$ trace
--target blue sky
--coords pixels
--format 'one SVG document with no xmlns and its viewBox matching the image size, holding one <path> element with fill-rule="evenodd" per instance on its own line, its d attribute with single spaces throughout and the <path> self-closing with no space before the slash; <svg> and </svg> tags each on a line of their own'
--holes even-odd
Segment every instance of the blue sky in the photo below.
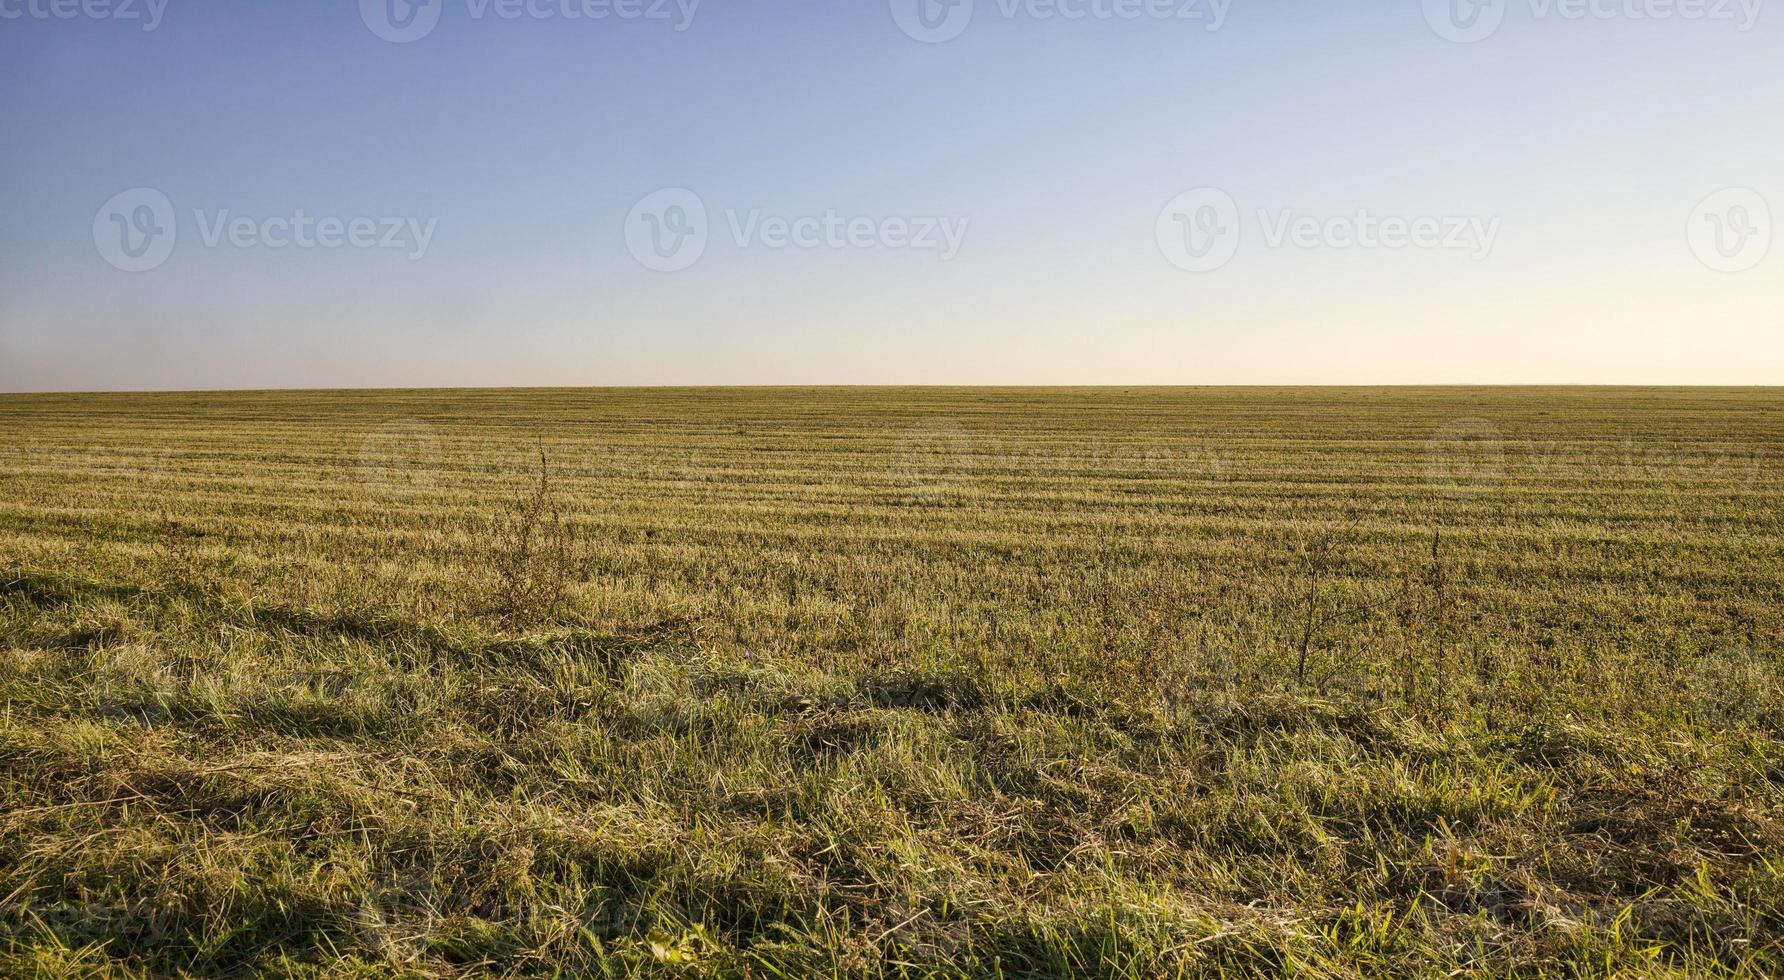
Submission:
<svg viewBox="0 0 1784 980">
<path fill-rule="evenodd" d="M 233 4 L 175 0 L 0 0 L 0 361 L 0 390 L 365 386 L 773 383 L 1784 383 L 1784 244 L 1771 248 L 1771 213 L 1784 205 L 1784 20 L 1755 1 L 1505 0 L 1472 22 L 1466 0 L 1366 5 L 1196 0 L 964 0 L 913 21 L 916 0 L 833 2 L 458 0 Z M 411 11 L 424 33 L 401 44 L 387 38 Z M 947 39 L 911 37 L 899 24 L 939 24 Z M 686 202 L 675 217 L 639 202 Z"/>
</svg>

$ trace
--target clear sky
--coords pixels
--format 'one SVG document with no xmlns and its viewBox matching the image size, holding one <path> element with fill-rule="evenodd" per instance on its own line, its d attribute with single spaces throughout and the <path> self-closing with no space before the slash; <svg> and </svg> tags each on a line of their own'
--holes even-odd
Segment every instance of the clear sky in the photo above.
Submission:
<svg viewBox="0 0 1784 980">
<path fill-rule="evenodd" d="M 1784 13 L 1747 0 L 1401 0 L 1364 4 L 1276 0 L 452 0 L 291 0 L 0 0 L 0 390 L 381 386 L 774 383 L 1607 383 L 1784 384 L 1784 242 L 1772 244 L 1772 213 L 1784 214 Z"/>
</svg>

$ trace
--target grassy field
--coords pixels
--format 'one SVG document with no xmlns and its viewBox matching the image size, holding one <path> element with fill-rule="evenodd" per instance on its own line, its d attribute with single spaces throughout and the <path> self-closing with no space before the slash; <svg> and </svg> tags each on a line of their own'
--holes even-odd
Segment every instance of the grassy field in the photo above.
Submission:
<svg viewBox="0 0 1784 980">
<path fill-rule="evenodd" d="M 500 973 L 792 977 L 843 975 L 1784 975 L 1784 392 L 1772 389 L 1470 389 L 719 389 L 0 396 L 0 976 L 272 973 L 322 977 Z"/>
</svg>

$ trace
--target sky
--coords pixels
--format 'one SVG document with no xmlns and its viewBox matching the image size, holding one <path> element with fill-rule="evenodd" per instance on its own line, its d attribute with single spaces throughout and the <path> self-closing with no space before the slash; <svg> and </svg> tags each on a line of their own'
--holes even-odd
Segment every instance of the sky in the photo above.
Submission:
<svg viewBox="0 0 1784 980">
<path fill-rule="evenodd" d="M 1399 0 L 1361 5 L 1283 0 L 388 0 L 0 0 L 0 391 L 691 384 L 1784 384 L 1784 244 L 1771 241 L 1784 196 L 1784 14 L 1757 0 Z"/>
</svg>

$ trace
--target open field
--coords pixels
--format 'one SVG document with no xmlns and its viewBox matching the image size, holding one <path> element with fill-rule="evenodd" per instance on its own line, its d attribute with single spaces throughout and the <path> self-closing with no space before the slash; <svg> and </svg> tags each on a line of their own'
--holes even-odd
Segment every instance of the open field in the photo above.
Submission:
<svg viewBox="0 0 1784 980">
<path fill-rule="evenodd" d="M 273 974 L 952 975 L 1784 975 L 1784 393 L 1775 389 L 731 389 L 0 396 L 0 975 Z"/>
</svg>

